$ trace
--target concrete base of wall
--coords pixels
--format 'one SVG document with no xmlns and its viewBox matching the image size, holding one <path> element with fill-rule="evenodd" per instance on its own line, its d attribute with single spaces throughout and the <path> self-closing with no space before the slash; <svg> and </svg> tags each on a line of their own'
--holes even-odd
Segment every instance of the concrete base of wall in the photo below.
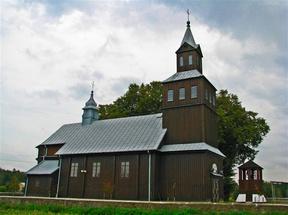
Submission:
<svg viewBox="0 0 288 215">
<path fill-rule="evenodd" d="M 5 196 L 0 196 L 0 202 L 10 203 L 15 204 L 32 204 L 50 204 L 68 206 L 79 206 L 102 207 L 112 207 L 135 208 L 149 208 L 147 209 L 172 208 L 174 209 L 179 208 L 193 208 L 202 210 L 207 211 L 228 211 L 232 210 L 251 211 L 288 211 L 288 204 L 273 204 L 263 203 L 259 204 L 249 203 L 221 203 L 199 202 L 176 202 L 142 201 L 111 200 L 86 199 L 68 198 L 59 198 L 37 197 L 27 197 Z"/>
</svg>

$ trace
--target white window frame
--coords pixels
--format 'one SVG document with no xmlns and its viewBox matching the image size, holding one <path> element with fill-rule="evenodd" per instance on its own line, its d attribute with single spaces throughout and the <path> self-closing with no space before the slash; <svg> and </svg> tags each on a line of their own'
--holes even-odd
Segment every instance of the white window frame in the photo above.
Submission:
<svg viewBox="0 0 288 215">
<path fill-rule="evenodd" d="M 93 162 L 92 167 L 92 177 L 95 177 L 99 178 L 100 177 L 101 169 L 101 163 L 99 162 Z"/>
<path fill-rule="evenodd" d="M 125 162 L 121 162 L 120 175 L 121 178 L 127 178 L 129 177 L 130 167 L 129 168 L 130 164 L 129 161 L 123 161 Z"/>
<path fill-rule="evenodd" d="M 179 61 L 179 65 L 180 67 L 184 66 L 184 61 L 183 56 L 180 56 Z"/>
<path fill-rule="evenodd" d="M 189 65 L 192 65 L 193 63 L 193 59 L 192 55 L 189 55 L 188 60 L 189 58 Z"/>
<path fill-rule="evenodd" d="M 193 99 L 198 97 L 198 86 L 196 85 L 192 86 L 191 87 L 191 98 Z"/>
<path fill-rule="evenodd" d="M 173 102 L 174 100 L 174 90 L 172 89 L 168 89 L 167 94 L 167 102 Z"/>
<path fill-rule="evenodd" d="M 78 170 L 79 164 L 75 162 L 73 162 L 72 164 L 71 162 L 70 176 L 71 177 L 77 177 L 78 175 Z"/>
<path fill-rule="evenodd" d="M 183 88 L 179 88 L 179 100 L 184 100 L 185 98 L 185 88 L 181 87 Z"/>
</svg>

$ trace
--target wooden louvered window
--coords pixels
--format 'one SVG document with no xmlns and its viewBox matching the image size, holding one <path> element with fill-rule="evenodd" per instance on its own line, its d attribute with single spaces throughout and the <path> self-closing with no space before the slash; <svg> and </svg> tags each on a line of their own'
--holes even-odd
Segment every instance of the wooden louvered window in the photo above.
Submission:
<svg viewBox="0 0 288 215">
<path fill-rule="evenodd" d="M 101 165 L 101 163 L 99 162 L 93 162 L 92 171 L 92 177 L 100 177 Z"/>
<path fill-rule="evenodd" d="M 120 174 L 121 178 L 128 178 L 129 176 L 129 162 L 121 162 L 121 170 Z"/>
<path fill-rule="evenodd" d="M 78 173 L 78 163 L 71 163 L 70 177 L 77 177 Z"/>
</svg>

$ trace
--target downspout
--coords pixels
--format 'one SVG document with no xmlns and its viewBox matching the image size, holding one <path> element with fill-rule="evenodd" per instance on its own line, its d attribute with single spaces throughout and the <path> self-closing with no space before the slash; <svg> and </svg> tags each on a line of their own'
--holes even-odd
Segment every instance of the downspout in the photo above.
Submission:
<svg viewBox="0 0 288 215">
<path fill-rule="evenodd" d="M 46 156 L 47 158 L 48 149 L 47 151 L 47 147 L 48 146 L 44 145 L 45 149 L 45 156 L 44 154 L 43 159 L 44 161 Z"/>
<path fill-rule="evenodd" d="M 27 175 L 25 187 L 24 196 L 27 196 L 28 182 L 28 175 Z"/>
<path fill-rule="evenodd" d="M 151 201 L 151 154 L 148 149 L 147 153 L 148 151 L 148 201 Z"/>
<path fill-rule="evenodd" d="M 57 185 L 56 198 L 58 198 L 59 192 L 60 181 L 60 177 L 61 173 L 60 175 L 61 169 L 62 160 L 60 156 L 59 157 L 59 167 L 58 178 Z"/>
</svg>

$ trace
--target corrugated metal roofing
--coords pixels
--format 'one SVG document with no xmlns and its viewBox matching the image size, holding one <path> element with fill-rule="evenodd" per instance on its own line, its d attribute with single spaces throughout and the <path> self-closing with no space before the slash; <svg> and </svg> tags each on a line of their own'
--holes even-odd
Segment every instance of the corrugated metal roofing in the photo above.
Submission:
<svg viewBox="0 0 288 215">
<path fill-rule="evenodd" d="M 31 175 L 36 175 L 51 174 L 55 172 L 59 167 L 58 166 L 58 160 L 44 160 L 37 165 L 32 168 L 26 172 L 26 174 Z"/>
<path fill-rule="evenodd" d="M 225 157 L 225 155 L 217 148 L 211 146 L 206 143 L 202 142 L 200 143 L 194 143 L 180 144 L 176 144 L 164 145 L 158 150 L 161 152 L 166 152 L 183 151 L 198 151 L 207 150 L 223 157 Z"/>
<path fill-rule="evenodd" d="M 107 152 L 143 151 L 150 150 L 157 150 L 167 130 L 162 128 L 162 114 L 152 114 L 154 115 L 149 115 L 103 120 L 98 120 L 89 125 L 82 126 L 81 123 L 64 125 L 40 145 L 45 145 L 65 143 L 57 153 L 61 155 L 68 154 L 102 153 Z"/>
<path fill-rule="evenodd" d="M 193 47 L 196 48 L 198 47 L 195 42 L 193 35 L 190 28 L 190 23 L 189 21 L 189 25 L 187 21 L 187 28 L 186 30 L 182 41 L 181 44 L 182 46 L 185 42 L 187 43 Z"/>
<path fill-rule="evenodd" d="M 187 79 L 192 78 L 203 76 L 204 75 L 199 72 L 199 71 L 195 69 L 195 70 L 184 71 L 182 72 L 178 72 L 174 74 L 162 82 L 163 83 L 171 82 L 176 81 L 183 80 Z"/>
</svg>

